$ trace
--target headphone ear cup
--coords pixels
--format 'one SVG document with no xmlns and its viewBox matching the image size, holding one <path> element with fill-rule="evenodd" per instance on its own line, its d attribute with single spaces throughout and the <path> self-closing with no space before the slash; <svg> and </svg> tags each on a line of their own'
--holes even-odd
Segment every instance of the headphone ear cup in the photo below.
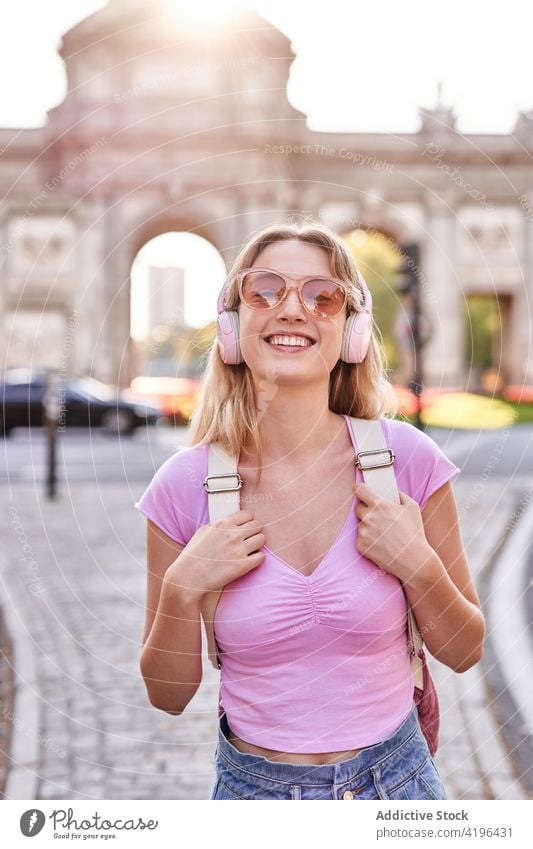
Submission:
<svg viewBox="0 0 533 849">
<path fill-rule="evenodd" d="M 220 355 L 224 363 L 229 364 L 238 364 L 243 362 L 239 339 L 240 330 L 239 319 L 237 311 L 231 310 L 223 310 L 217 317 L 217 338 Z"/>
<path fill-rule="evenodd" d="M 363 311 L 359 312 L 351 312 L 347 319 L 344 328 L 340 360 L 349 363 L 358 363 L 363 361 L 367 354 L 372 332 L 372 317 L 368 312 Z"/>
</svg>

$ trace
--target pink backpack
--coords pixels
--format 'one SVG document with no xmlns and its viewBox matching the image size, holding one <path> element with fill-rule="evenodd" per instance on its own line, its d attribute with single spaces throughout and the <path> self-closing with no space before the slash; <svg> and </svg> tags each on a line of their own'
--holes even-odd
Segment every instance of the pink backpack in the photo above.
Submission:
<svg viewBox="0 0 533 849">
<path fill-rule="evenodd" d="M 362 473 L 365 483 L 379 495 L 400 502 L 393 466 L 395 458 L 394 452 L 387 446 L 383 427 L 380 419 L 370 420 L 348 417 L 354 436 L 355 443 L 361 450 L 357 452 L 355 463 Z M 408 633 L 408 645 L 411 657 L 411 668 L 414 680 L 413 700 L 417 707 L 419 723 L 432 756 L 436 753 L 439 743 L 440 712 L 437 692 L 427 664 L 422 638 L 412 608 L 408 603 L 407 629 Z M 229 455 L 218 443 L 209 443 L 208 474 L 203 483 L 208 495 L 210 522 L 240 509 L 239 492 L 243 482 L 237 470 L 237 458 Z M 213 623 L 220 592 L 206 593 L 202 603 L 202 614 L 206 630 L 209 657 L 215 668 L 220 668 Z M 222 479 L 221 485 L 211 486 L 211 480 Z"/>
</svg>

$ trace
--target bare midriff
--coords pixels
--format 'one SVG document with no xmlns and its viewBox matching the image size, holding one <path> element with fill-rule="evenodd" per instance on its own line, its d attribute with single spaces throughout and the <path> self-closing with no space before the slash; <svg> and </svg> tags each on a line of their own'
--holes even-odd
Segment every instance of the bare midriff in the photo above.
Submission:
<svg viewBox="0 0 533 849">
<path fill-rule="evenodd" d="M 362 748 L 342 751 L 338 752 L 316 753 L 292 753 L 282 752 L 254 745 L 237 737 L 230 729 L 228 732 L 228 739 L 237 750 L 246 753 L 257 754 L 274 761 L 280 761 L 295 764 L 325 764 L 347 759 L 351 758 L 363 750 Z"/>
</svg>

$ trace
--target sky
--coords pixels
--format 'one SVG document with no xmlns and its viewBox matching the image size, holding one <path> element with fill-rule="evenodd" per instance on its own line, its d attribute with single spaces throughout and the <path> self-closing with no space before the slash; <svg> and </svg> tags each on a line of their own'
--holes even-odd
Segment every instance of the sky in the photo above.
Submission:
<svg viewBox="0 0 533 849">
<path fill-rule="evenodd" d="M 311 131 L 349 131 L 416 132 L 419 125 L 418 108 L 435 106 L 438 82 L 442 82 L 442 101 L 457 113 L 457 128 L 462 132 L 497 133 L 511 132 L 519 110 L 532 110 L 531 63 L 529 5 L 521 0 L 507 0 L 506 4 L 452 0 L 443 5 L 420 0 L 380 0 L 370 3 L 357 0 L 328 0 L 328 4 L 279 0 L 242 0 L 289 36 L 295 55 L 286 91 L 291 105 L 305 113 Z M 0 127 L 35 127 L 46 123 L 46 111 L 62 101 L 66 88 L 63 65 L 56 52 L 63 32 L 106 3 L 102 0 L 19 0 L 12 4 L 4 4 L 0 20 Z M 206 306 L 206 297 L 193 297 L 198 290 L 186 272 L 186 317 L 196 327 L 213 318 L 213 307 Z M 209 19 L 223 11 L 224 0 L 198 0 L 185 6 Z M 211 252 L 199 273 L 219 280 L 223 272 Z M 199 264 L 197 245 L 190 241 L 192 262 Z M 187 254 L 187 239 L 179 244 L 180 263 Z M 168 245 L 156 264 L 169 265 Z"/>
<path fill-rule="evenodd" d="M 443 82 L 443 100 L 457 111 L 459 129 L 464 132 L 511 132 L 517 112 L 533 108 L 533 89 L 531 85 L 530 8 L 524 0 L 507 0 L 506 4 L 452 0 L 440 5 L 422 0 L 377 0 L 371 3 L 354 0 L 328 0 L 327 4 L 304 3 L 287 0 L 244 0 L 243 5 L 255 8 L 290 38 L 297 57 L 293 65 L 287 93 L 292 104 L 307 114 L 310 128 L 323 131 L 416 131 L 418 124 L 417 107 L 434 105 L 438 81 Z M 12 4 L 4 4 L 0 22 L 0 69 L 1 75 L 0 126 L 38 126 L 44 122 L 47 109 L 61 102 L 66 88 L 62 62 L 55 52 L 62 33 L 87 15 L 106 4 L 101 0 L 19 0 Z M 224 4 L 224 0 L 196 0 L 196 5 L 207 17 Z M 343 83 L 343 97 L 331 96 L 341 79 Z M 349 79 L 351 96 L 345 97 Z"/>
</svg>

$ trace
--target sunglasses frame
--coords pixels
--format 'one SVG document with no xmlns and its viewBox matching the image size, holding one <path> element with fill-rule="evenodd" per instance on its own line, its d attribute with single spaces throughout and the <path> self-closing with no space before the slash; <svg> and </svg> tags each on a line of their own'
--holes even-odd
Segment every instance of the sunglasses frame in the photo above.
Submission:
<svg viewBox="0 0 533 849">
<path fill-rule="evenodd" d="M 290 289 L 296 289 L 298 294 L 299 301 L 308 314 L 315 318 L 332 319 L 336 317 L 345 309 L 348 297 L 348 290 L 344 282 L 332 277 L 326 277 L 322 275 L 309 275 L 299 278 L 300 282 L 298 286 L 288 286 L 288 278 L 295 277 L 295 275 L 284 274 L 267 268 L 256 268 L 251 268 L 241 269 L 237 274 L 240 301 L 250 308 L 259 311 L 267 311 L 278 307 L 286 298 Z M 243 284 L 244 276 L 251 272 L 267 272 L 280 278 L 284 281 L 285 287 L 285 291 L 279 302 L 270 307 L 253 307 L 244 300 L 243 295 Z M 302 296 L 302 289 L 306 282 L 312 280 L 327 280 L 337 285 L 343 293 L 344 297 L 343 303 L 338 312 L 333 315 L 318 315 L 307 307 Z"/>
</svg>

